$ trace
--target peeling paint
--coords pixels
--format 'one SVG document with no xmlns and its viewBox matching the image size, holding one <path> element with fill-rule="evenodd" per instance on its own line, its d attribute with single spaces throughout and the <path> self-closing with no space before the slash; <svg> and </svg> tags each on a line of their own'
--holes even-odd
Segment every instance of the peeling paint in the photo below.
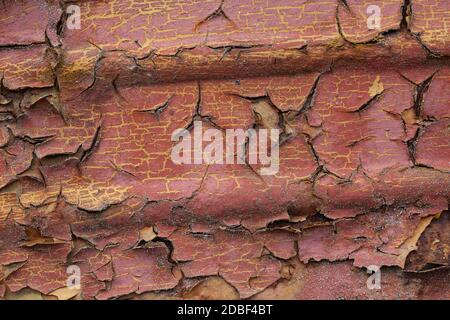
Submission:
<svg viewBox="0 0 450 320">
<path fill-rule="evenodd" d="M 383 1 L 323 0 L 262 3 L 228 0 L 154 2 L 112 1 L 70 1 L 80 6 L 82 30 L 70 30 L 65 27 L 65 2 L 34 0 L 22 2 L 2 1 L 0 59 L 0 298 L 9 299 L 348 299 L 449 299 L 449 253 L 450 145 L 450 85 L 448 17 L 449 5 L 442 0 Z M 280 171 L 272 176 L 259 176 L 257 165 L 176 165 L 170 161 L 172 131 L 181 128 L 191 129 L 194 121 L 203 121 L 203 129 L 280 128 Z M 379 3 L 384 18 L 381 30 L 366 30 L 366 6 Z M 383 290 L 375 292 L 366 288 L 366 270 L 371 264 L 382 267 Z M 66 288 L 67 267 L 74 264 L 81 268 L 81 289 Z"/>
</svg>

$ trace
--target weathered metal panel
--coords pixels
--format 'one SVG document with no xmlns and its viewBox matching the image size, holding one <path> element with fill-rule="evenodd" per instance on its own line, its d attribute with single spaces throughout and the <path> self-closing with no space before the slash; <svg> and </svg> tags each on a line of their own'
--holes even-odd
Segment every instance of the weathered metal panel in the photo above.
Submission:
<svg viewBox="0 0 450 320">
<path fill-rule="evenodd" d="M 449 34 L 450 4 L 443 0 L 325 0 L 257 1 L 253 0 L 161 1 L 8 1 L 0 3 L 0 231 L 0 298 L 105 299 L 123 297 L 139 299 L 185 298 L 216 299 L 260 298 L 283 299 L 450 299 L 448 202 L 450 197 L 450 99 Z M 181 128 L 226 134 L 229 129 L 279 130 L 279 165 L 271 175 L 261 175 L 262 163 L 221 163 L 176 164 L 173 160 L 173 132 Z M 367 269 L 382 267 L 381 289 L 369 288 Z M 379 28 L 369 29 L 370 5 L 380 9 Z M 80 267 L 81 288 L 67 288 L 68 277 Z"/>
</svg>

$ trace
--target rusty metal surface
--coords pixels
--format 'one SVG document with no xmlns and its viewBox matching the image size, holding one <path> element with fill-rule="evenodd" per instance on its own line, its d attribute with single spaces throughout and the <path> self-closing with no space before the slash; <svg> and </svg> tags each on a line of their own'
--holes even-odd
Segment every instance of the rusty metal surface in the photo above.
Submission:
<svg viewBox="0 0 450 320">
<path fill-rule="evenodd" d="M 244 299 L 450 299 L 449 247 L 450 151 L 450 4 L 443 0 L 409 0 L 180 1 L 55 1 L 51 0 L 9 1 L 0 2 L 0 298 L 150 299 Z M 276 175 L 259 175 L 260 164 L 206 164 L 176 165 L 171 161 L 172 133 L 179 128 L 192 129 L 193 121 L 201 121 L 204 129 L 280 129 L 280 166 Z M 378 4 L 382 13 L 381 30 L 368 30 L 366 7 Z M 366 269 L 374 265 L 382 268 L 382 289 L 368 290 Z M 67 267 L 75 264 L 81 269 L 81 289 L 67 290 Z M 80 8 L 81 30 L 67 29 L 67 6 L 75 4 Z"/>
</svg>

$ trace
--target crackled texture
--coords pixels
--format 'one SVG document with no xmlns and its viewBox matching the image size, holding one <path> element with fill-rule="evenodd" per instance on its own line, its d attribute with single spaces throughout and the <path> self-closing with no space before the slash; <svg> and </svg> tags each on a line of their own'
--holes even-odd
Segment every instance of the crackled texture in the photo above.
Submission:
<svg viewBox="0 0 450 320">
<path fill-rule="evenodd" d="M 449 269 L 450 129 L 449 2 L 442 0 L 392 0 L 384 1 L 328 0 L 260 1 L 247 0 L 181 1 L 102 1 L 4 0 L 0 7 L 0 298 L 9 299 L 397 299 L 450 299 L 450 274 Z M 260 164 L 204 164 L 176 165 L 171 159 L 173 131 L 182 128 L 192 130 L 194 121 L 201 121 L 203 129 L 280 129 L 280 168 L 275 175 L 259 175 Z M 81 29 L 67 29 L 66 9 L 71 3 L 80 6 Z M 367 267 L 381 266 L 382 280 L 380 291 L 367 289 Z M 381 7 L 381 29 L 367 30 L 367 6 Z M 66 289 L 67 267 L 74 265 L 81 269 L 81 288 Z"/>
</svg>

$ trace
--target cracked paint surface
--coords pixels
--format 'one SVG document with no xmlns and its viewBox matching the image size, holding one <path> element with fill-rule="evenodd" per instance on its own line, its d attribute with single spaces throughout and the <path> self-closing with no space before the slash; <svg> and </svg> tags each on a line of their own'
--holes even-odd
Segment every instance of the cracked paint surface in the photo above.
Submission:
<svg viewBox="0 0 450 320">
<path fill-rule="evenodd" d="M 450 299 L 449 247 L 450 151 L 450 84 L 448 20 L 450 7 L 445 1 L 400 0 L 378 1 L 307 0 L 259 2 L 251 1 L 73 1 L 34 0 L 19 2 L 7 0 L 0 3 L 0 286 L 0 298 L 89 299 L 319 299 Z M 175 165 L 171 160 L 172 132 L 180 128 L 192 129 L 193 121 L 202 121 L 204 129 L 280 129 L 280 171 L 272 176 L 258 176 L 259 164 Z M 366 30 L 366 8 L 373 3 L 382 9 L 382 30 Z M 65 10 L 69 3 L 80 5 L 81 30 L 67 29 Z M 366 289 L 367 267 L 380 265 L 383 277 L 381 290 Z M 74 292 L 66 291 L 67 266 L 80 266 L 82 287 Z"/>
</svg>

